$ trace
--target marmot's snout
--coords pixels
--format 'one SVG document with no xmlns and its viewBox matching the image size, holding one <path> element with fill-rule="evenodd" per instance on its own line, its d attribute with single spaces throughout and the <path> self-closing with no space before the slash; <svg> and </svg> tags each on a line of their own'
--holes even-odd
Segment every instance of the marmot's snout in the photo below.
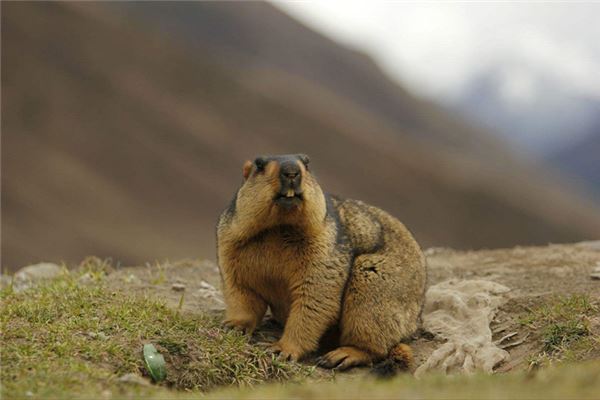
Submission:
<svg viewBox="0 0 600 400">
<path fill-rule="evenodd" d="M 265 156 L 258 156 L 254 161 L 246 161 L 243 167 L 243 176 L 245 182 L 250 181 L 253 186 L 253 190 L 267 190 L 273 194 L 273 202 L 285 210 L 291 210 L 299 207 L 304 202 L 304 187 L 310 179 L 310 174 L 308 171 L 309 157 L 303 154 L 295 154 L 293 155 Z"/>
<path fill-rule="evenodd" d="M 295 158 L 291 159 L 287 159 L 280 162 L 279 169 L 280 190 L 276 197 L 275 201 L 281 206 L 287 209 L 300 205 L 303 199 L 302 194 L 302 171 L 298 159 Z"/>
</svg>

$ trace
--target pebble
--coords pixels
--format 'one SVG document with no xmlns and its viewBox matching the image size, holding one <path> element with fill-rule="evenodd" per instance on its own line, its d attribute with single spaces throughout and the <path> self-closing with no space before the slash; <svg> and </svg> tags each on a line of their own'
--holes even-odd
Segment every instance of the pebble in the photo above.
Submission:
<svg viewBox="0 0 600 400">
<path fill-rule="evenodd" d="M 596 267 L 593 269 L 591 275 L 590 273 L 590 278 L 594 280 L 600 280 L 600 263 L 598 263 Z"/>
<path fill-rule="evenodd" d="M 56 264 L 52 263 L 40 263 L 38 264 L 30 265 L 22 268 L 16 272 L 13 278 L 13 289 L 18 292 L 25 290 L 33 286 L 38 282 L 55 278 L 61 274 L 62 268 Z"/>
<path fill-rule="evenodd" d="M 186 287 L 184 284 L 180 283 L 174 283 L 171 288 L 173 290 L 177 292 L 185 291 Z"/>
<path fill-rule="evenodd" d="M 61 271 L 61 267 L 56 264 L 52 263 L 37 263 L 39 264 L 30 265 L 22 268 L 17 272 L 15 273 L 14 278 L 16 280 L 27 280 L 25 279 L 34 280 L 51 279 L 59 275 Z"/>
<path fill-rule="evenodd" d="M 207 282 L 203 280 L 202 279 L 199 285 L 200 289 L 202 289 L 212 291 L 216 291 L 215 287 L 210 284 Z"/>
</svg>

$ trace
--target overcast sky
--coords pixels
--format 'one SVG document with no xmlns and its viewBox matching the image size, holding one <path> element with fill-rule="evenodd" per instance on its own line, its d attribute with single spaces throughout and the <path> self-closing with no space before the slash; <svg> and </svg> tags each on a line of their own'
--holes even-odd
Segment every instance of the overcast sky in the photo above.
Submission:
<svg viewBox="0 0 600 400">
<path fill-rule="evenodd" d="M 542 73 L 568 91 L 576 94 L 600 98 L 600 3 L 551 2 L 541 3 L 475 3 L 471 2 L 457 3 L 415 3 L 374 1 L 330 0 L 326 1 L 281 2 L 275 4 L 315 29 L 343 43 L 367 52 L 390 74 L 418 93 L 434 97 L 451 98 L 459 93 L 464 84 L 476 74 L 492 65 L 503 64 L 512 69 L 511 78 L 506 87 L 507 95 L 524 100 L 534 95 L 532 80 L 535 74 Z"/>
</svg>

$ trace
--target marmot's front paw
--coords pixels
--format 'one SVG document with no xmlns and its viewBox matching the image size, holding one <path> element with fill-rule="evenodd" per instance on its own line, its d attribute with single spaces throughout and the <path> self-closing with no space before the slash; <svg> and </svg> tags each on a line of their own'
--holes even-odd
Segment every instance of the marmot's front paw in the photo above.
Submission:
<svg viewBox="0 0 600 400">
<path fill-rule="evenodd" d="M 279 355 L 283 360 L 297 361 L 305 355 L 305 351 L 304 351 L 298 346 L 292 343 L 285 341 L 279 340 L 273 344 L 269 347 L 269 351 Z"/>
<path fill-rule="evenodd" d="M 232 319 L 227 319 L 223 321 L 223 325 L 227 328 L 239 330 L 246 334 L 251 335 L 256 327 L 256 323 L 252 320 L 244 319 L 240 319 L 230 318 Z"/>
</svg>

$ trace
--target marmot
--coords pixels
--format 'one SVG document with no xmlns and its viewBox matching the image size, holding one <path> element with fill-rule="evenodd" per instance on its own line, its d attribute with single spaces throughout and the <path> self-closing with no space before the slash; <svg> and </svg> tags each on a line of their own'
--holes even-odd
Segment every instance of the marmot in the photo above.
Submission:
<svg viewBox="0 0 600 400">
<path fill-rule="evenodd" d="M 287 359 L 297 360 L 318 350 L 323 338 L 333 331 L 338 347 L 319 358 L 318 365 L 329 368 L 346 369 L 353 366 L 368 365 L 391 356 L 406 364 L 412 363 L 410 347 L 399 343 L 416 330 L 423 302 L 426 277 L 426 263 L 420 247 L 404 225 L 384 211 L 356 200 L 343 199 L 324 193 L 309 169 L 309 157 L 300 155 L 261 156 L 243 165 L 243 183 L 229 206 L 220 216 L 217 227 L 217 251 L 226 307 L 225 325 L 251 333 L 262 320 L 268 306 L 274 318 L 284 326 L 283 336 L 270 348 Z"/>
</svg>

